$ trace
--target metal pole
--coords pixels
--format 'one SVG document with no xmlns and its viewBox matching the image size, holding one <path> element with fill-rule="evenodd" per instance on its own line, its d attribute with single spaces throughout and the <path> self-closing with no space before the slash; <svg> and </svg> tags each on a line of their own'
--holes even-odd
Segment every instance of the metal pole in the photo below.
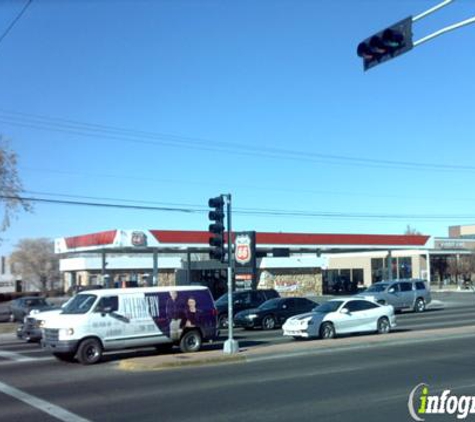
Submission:
<svg viewBox="0 0 475 422">
<path fill-rule="evenodd" d="M 102 282 L 105 288 L 109 288 L 110 287 L 109 282 L 109 278 L 107 277 L 106 270 L 107 263 L 106 258 L 106 254 L 105 250 L 102 250 L 101 255 L 101 274 Z"/>
<path fill-rule="evenodd" d="M 231 194 L 222 196 L 227 199 L 227 233 L 228 255 L 228 272 L 227 276 L 228 286 L 228 340 L 225 340 L 223 352 L 229 354 L 234 354 L 239 352 L 239 345 L 237 341 L 233 339 L 233 294 L 232 296 L 233 288 L 233 277 L 234 257 L 232 251 L 232 236 L 231 213 Z"/>
<path fill-rule="evenodd" d="M 390 250 L 388 251 L 387 262 L 388 279 L 389 281 L 393 280 L 392 265 L 392 251 Z"/>
<path fill-rule="evenodd" d="M 190 285 L 191 283 L 191 253 L 189 248 L 187 248 L 187 283 L 185 284 Z"/>
<path fill-rule="evenodd" d="M 454 30 L 467 25 L 475 23 L 475 16 L 473 17 L 465 20 L 455 24 L 448 26 L 437 31 L 418 40 L 413 43 L 413 46 L 416 47 L 443 34 Z"/>
<path fill-rule="evenodd" d="M 416 16 L 414 18 L 413 16 L 412 22 L 415 22 L 431 14 L 448 5 L 454 1 L 455 0 L 446 0 L 441 3 Z"/>
<path fill-rule="evenodd" d="M 153 249 L 153 259 L 152 286 L 158 286 L 158 254 L 157 249 Z"/>
</svg>

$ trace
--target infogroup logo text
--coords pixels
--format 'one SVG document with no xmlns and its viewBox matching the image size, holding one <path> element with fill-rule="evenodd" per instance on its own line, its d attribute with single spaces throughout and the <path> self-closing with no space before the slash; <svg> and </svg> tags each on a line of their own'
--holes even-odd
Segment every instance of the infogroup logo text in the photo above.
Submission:
<svg viewBox="0 0 475 422">
<path fill-rule="evenodd" d="M 451 394 L 451 390 L 447 389 L 436 395 L 429 394 L 429 385 L 422 383 L 414 388 L 409 395 L 408 406 L 409 412 L 412 418 L 416 421 L 425 421 L 426 415 L 439 415 L 441 414 L 452 415 L 459 420 L 463 420 L 467 418 L 469 414 L 475 414 L 475 396 L 459 396 Z"/>
</svg>

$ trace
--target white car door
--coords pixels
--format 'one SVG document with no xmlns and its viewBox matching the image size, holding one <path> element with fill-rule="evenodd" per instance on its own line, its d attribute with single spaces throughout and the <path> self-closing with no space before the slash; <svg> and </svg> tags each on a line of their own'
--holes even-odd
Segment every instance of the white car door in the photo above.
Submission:
<svg viewBox="0 0 475 422">
<path fill-rule="evenodd" d="M 366 331 L 371 317 L 365 305 L 368 301 L 357 299 L 350 300 L 345 303 L 339 313 L 338 321 L 335 325 L 337 333 L 348 333 Z"/>
<path fill-rule="evenodd" d="M 360 331 L 375 331 L 377 328 L 377 323 L 380 317 L 385 315 L 384 308 L 374 303 L 365 300 L 365 303 L 360 305 L 362 309 L 366 314 L 366 321 L 364 325 Z"/>
</svg>

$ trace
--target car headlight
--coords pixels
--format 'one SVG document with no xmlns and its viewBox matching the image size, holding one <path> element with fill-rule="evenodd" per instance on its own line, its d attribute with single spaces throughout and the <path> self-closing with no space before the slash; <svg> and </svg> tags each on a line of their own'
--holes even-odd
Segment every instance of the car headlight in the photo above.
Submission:
<svg viewBox="0 0 475 422">
<path fill-rule="evenodd" d="M 313 325 L 314 323 L 313 319 L 311 318 L 313 317 L 309 317 L 307 318 L 306 318 L 302 320 L 301 319 L 301 324 L 304 325 Z"/>
<path fill-rule="evenodd" d="M 250 319 L 254 319 L 258 317 L 258 315 L 256 314 L 251 314 L 247 315 L 247 318 Z"/>
<path fill-rule="evenodd" d="M 37 323 L 40 328 L 44 328 L 45 324 L 45 320 L 39 320 L 38 323 Z"/>
<path fill-rule="evenodd" d="M 65 337 L 72 336 L 74 333 L 74 329 L 72 328 L 63 328 L 59 330 L 59 335 Z"/>
</svg>

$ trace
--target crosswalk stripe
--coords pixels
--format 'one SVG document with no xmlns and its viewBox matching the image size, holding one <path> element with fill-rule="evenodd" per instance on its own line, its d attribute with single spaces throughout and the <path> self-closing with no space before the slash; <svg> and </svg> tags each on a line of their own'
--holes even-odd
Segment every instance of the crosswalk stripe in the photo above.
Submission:
<svg viewBox="0 0 475 422">
<path fill-rule="evenodd" d="M 19 362 L 25 362 L 37 360 L 37 358 L 36 358 L 25 356 L 19 353 L 2 350 L 0 350 L 0 358 L 3 358 Z"/>
<path fill-rule="evenodd" d="M 83 418 L 60 407 L 20 390 L 0 382 L 0 391 L 25 403 L 64 422 L 91 422 L 90 420 Z"/>
</svg>

